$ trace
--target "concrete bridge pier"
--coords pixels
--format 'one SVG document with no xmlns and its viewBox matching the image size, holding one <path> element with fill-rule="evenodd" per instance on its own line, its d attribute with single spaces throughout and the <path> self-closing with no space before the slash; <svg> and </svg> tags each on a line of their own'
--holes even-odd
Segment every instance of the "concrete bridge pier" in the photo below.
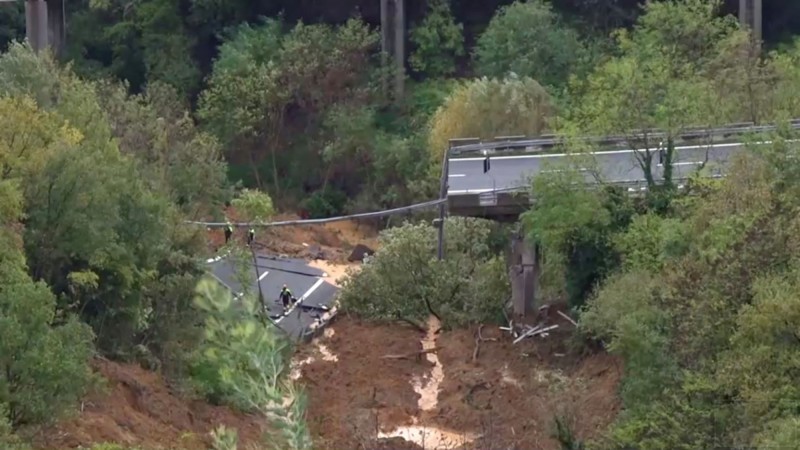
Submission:
<svg viewBox="0 0 800 450">
<path fill-rule="evenodd" d="M 60 55 L 63 50 L 65 42 L 65 21 L 64 0 L 26 0 L 25 4 L 26 24 L 26 36 L 32 48 L 37 52 L 49 47 L 55 54 Z"/>
<path fill-rule="evenodd" d="M 512 291 L 512 304 L 514 316 L 521 317 L 533 313 L 537 307 L 535 298 L 538 285 L 540 270 L 540 260 L 537 246 L 529 241 L 522 232 L 517 232 L 512 235 L 511 244 L 511 255 L 509 267 L 509 274 Z"/>
</svg>

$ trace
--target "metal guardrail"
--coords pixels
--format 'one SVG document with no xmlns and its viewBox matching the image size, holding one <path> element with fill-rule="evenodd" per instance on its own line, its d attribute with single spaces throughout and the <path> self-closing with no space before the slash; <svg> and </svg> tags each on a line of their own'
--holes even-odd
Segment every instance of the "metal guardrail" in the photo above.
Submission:
<svg viewBox="0 0 800 450">
<path fill-rule="evenodd" d="M 529 184 L 512 187 L 489 189 L 476 189 L 472 191 L 468 189 L 455 194 L 449 194 L 448 197 L 468 196 L 472 196 L 484 194 L 504 194 L 527 193 L 530 189 L 530 185 Z M 592 182 L 573 182 L 574 185 L 579 186 L 599 187 L 605 185 L 613 185 L 623 187 L 627 187 L 629 191 L 639 190 L 642 188 L 647 188 L 648 182 L 643 178 L 641 179 L 635 179 L 599 182 L 596 181 Z M 690 177 L 675 177 L 671 182 L 675 184 L 684 184 L 690 180 Z M 715 179 L 724 178 L 725 174 L 713 174 L 707 176 L 701 177 Z"/>
<path fill-rule="evenodd" d="M 497 137 L 486 142 L 476 138 L 451 139 L 449 151 L 449 155 L 460 155 L 464 153 L 476 153 L 491 150 L 506 150 L 529 151 L 537 152 L 567 143 L 569 139 L 551 134 L 542 136 L 538 138 L 529 138 L 518 136 Z M 703 138 L 739 136 L 750 133 L 762 133 L 776 130 L 779 125 L 756 125 L 752 123 L 738 123 L 716 128 L 705 128 L 699 127 L 689 128 L 677 135 L 673 136 L 679 143 Z M 574 138 L 579 142 L 589 143 L 599 145 L 623 145 L 639 139 L 663 139 L 667 137 L 667 133 L 662 130 L 636 130 L 625 136 L 585 137 Z M 795 130 L 800 129 L 800 118 L 789 120 L 789 126 Z"/>
</svg>

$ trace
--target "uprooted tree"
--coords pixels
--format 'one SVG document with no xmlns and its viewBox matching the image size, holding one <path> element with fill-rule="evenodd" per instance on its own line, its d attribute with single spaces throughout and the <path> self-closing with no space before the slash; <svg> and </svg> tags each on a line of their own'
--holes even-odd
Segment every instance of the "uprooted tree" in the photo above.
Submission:
<svg viewBox="0 0 800 450">
<path fill-rule="evenodd" d="M 352 273 L 344 284 L 341 295 L 342 308 L 368 318 L 382 320 L 402 320 L 422 328 L 421 322 L 431 314 L 438 316 L 446 327 L 498 320 L 502 315 L 502 308 L 511 291 L 504 258 L 498 255 L 498 250 L 502 245 L 502 235 L 497 225 L 484 219 L 450 218 L 445 221 L 445 260 L 439 261 L 436 253 L 437 229 L 427 224 L 407 224 L 381 232 L 379 249 L 360 272 Z"/>
</svg>

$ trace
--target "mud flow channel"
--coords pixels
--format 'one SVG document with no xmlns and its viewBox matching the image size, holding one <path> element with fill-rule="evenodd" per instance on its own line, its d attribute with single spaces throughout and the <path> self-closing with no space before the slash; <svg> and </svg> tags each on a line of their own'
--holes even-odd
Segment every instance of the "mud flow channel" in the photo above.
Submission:
<svg viewBox="0 0 800 450">
<path fill-rule="evenodd" d="M 453 432 L 434 427 L 424 426 L 418 416 L 412 418 L 412 425 L 397 428 L 389 432 L 378 432 L 378 439 L 400 438 L 418 445 L 424 449 L 453 449 L 466 444 L 474 440 L 478 437 L 471 434 Z M 438 404 L 438 398 L 441 384 L 444 379 L 444 372 L 443 367 L 435 351 L 431 351 L 425 354 L 427 360 L 434 365 L 428 377 L 415 377 L 411 382 L 413 389 L 419 395 L 418 406 L 421 413 L 435 410 Z M 441 326 L 440 322 L 432 315 L 427 321 L 427 331 L 421 342 L 423 350 L 432 350 L 436 348 L 436 338 Z"/>
</svg>

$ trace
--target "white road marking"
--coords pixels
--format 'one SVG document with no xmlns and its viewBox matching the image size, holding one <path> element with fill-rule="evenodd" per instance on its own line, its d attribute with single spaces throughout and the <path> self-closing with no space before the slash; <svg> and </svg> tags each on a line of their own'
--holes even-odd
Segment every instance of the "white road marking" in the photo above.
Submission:
<svg viewBox="0 0 800 450">
<path fill-rule="evenodd" d="M 464 177 L 467 175 L 465 174 L 450 174 L 447 176 L 452 177 Z"/>
<path fill-rule="evenodd" d="M 258 279 L 259 282 L 263 280 L 269 273 L 269 271 L 264 271 L 266 272 L 261 273 Z"/>
<path fill-rule="evenodd" d="M 274 321 L 275 323 L 279 323 L 283 318 L 287 317 L 290 313 L 294 311 L 295 308 L 312 294 L 325 280 L 319 277 L 313 286 L 307 290 L 292 306 L 288 311 L 279 318 Z"/>
<path fill-rule="evenodd" d="M 560 173 L 568 171 L 572 169 L 556 169 L 554 170 L 544 170 L 538 171 L 541 173 Z M 587 168 L 579 168 L 575 170 L 579 171 L 577 172 L 587 172 L 591 170 Z"/>
<path fill-rule="evenodd" d="M 697 165 L 701 165 L 705 163 L 702 161 L 695 161 L 693 162 L 677 162 L 673 163 L 673 166 L 678 166 Z M 663 163 L 660 163 L 656 166 L 660 167 L 663 167 Z"/>
<path fill-rule="evenodd" d="M 499 156 L 491 157 L 492 160 L 532 159 L 543 158 L 552 158 L 570 156 L 585 156 L 585 153 L 575 153 L 571 154 L 563 153 L 558 154 L 539 154 L 525 155 Z M 720 148 L 739 147 L 746 145 L 745 143 L 724 143 L 726 144 L 706 145 L 702 145 L 675 147 L 675 150 L 708 149 Z M 590 155 L 595 155 L 599 156 L 606 155 L 633 153 L 638 150 L 629 149 L 624 150 L 618 150 L 591 152 Z M 456 158 L 450 159 L 450 164 L 460 162 L 483 161 L 486 157 L 479 157 L 477 158 Z M 770 144 L 771 141 L 760 143 L 763 144 Z M 656 152 L 656 149 L 651 149 L 652 152 Z"/>
</svg>

